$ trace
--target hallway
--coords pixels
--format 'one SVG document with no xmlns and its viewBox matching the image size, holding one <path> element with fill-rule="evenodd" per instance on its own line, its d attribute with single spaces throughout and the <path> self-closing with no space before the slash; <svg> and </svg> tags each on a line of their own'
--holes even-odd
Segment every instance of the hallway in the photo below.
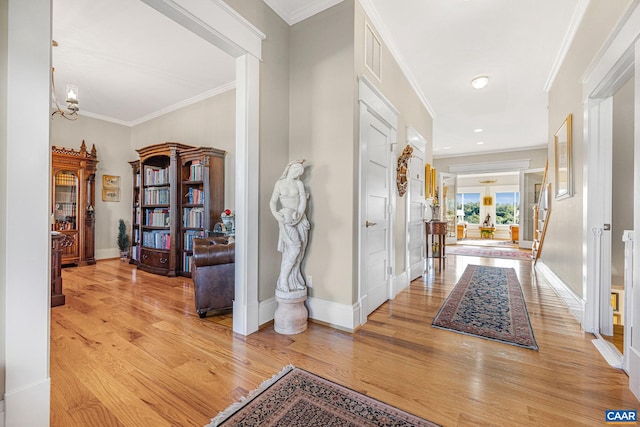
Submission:
<svg viewBox="0 0 640 427">
<path fill-rule="evenodd" d="M 201 425 L 290 363 L 445 426 L 570 426 L 603 424 L 605 409 L 632 409 L 640 406 L 628 388 L 627 375 L 607 365 L 580 326 L 549 285 L 532 276 L 530 263 L 513 260 L 448 256 L 442 274 L 435 274 L 433 269 L 371 315 L 368 322 L 353 334 L 311 322 L 307 332 L 291 336 L 277 335 L 270 323 L 247 338 L 231 333 L 231 314 L 200 319 L 193 308 L 193 287 L 190 279 L 150 275 L 118 260 L 99 261 L 95 266 L 64 269 L 63 276 L 67 304 L 51 309 L 51 426 L 88 426 Z M 539 352 L 430 327 L 431 321 L 468 263 L 515 268 L 520 278 Z"/>
</svg>

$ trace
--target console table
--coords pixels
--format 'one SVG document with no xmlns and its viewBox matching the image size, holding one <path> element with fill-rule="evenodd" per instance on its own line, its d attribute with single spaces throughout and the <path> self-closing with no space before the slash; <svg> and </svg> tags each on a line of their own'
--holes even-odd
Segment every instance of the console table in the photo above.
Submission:
<svg viewBox="0 0 640 427">
<path fill-rule="evenodd" d="M 427 221 L 425 224 L 426 235 L 427 253 L 428 253 L 430 247 L 432 250 L 431 258 L 439 258 L 438 271 L 442 271 L 442 261 L 445 257 L 445 240 L 447 229 L 447 223 L 442 221 Z"/>
<path fill-rule="evenodd" d="M 495 231 L 495 227 L 479 227 L 480 232 L 481 234 L 481 238 L 488 238 L 492 239 L 494 237 Z"/>
</svg>

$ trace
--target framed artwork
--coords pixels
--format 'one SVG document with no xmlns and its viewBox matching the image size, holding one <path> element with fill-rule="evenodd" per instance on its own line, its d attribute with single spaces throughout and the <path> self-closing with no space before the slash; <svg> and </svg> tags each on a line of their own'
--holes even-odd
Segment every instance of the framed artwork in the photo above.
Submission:
<svg viewBox="0 0 640 427">
<path fill-rule="evenodd" d="M 120 176 L 104 175 L 103 176 L 103 188 L 119 189 L 120 187 Z"/>
<path fill-rule="evenodd" d="M 491 196 L 484 196 L 483 199 L 483 206 L 492 206 L 493 204 L 493 197 Z"/>
<path fill-rule="evenodd" d="M 431 165 L 427 163 L 425 165 L 425 199 L 429 199 L 433 196 L 432 192 L 431 181 Z"/>
<path fill-rule="evenodd" d="M 555 154 L 555 172 L 556 188 L 555 199 L 561 199 L 573 196 L 573 182 L 572 159 L 572 116 L 570 113 L 561 126 L 555 134 L 554 138 Z"/>
<path fill-rule="evenodd" d="M 120 189 L 113 189 L 103 188 L 102 191 L 102 200 L 106 202 L 119 202 L 120 200 Z"/>
</svg>

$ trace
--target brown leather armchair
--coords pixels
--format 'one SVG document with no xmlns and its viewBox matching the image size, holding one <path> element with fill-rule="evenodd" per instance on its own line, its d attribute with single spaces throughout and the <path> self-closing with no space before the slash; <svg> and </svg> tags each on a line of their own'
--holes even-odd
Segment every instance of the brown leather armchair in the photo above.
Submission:
<svg viewBox="0 0 640 427">
<path fill-rule="evenodd" d="M 231 242 L 225 237 L 214 237 L 210 238 L 198 238 L 194 239 L 192 263 L 192 277 L 194 284 L 196 310 L 200 317 L 204 318 L 209 311 L 231 309 L 233 304 L 235 284 L 235 243 Z"/>
</svg>

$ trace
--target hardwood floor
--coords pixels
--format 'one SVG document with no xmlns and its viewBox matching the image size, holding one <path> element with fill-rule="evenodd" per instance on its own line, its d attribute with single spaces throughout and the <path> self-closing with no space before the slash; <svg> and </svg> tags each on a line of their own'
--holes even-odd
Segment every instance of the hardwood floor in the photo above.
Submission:
<svg viewBox="0 0 640 427">
<path fill-rule="evenodd" d="M 231 314 L 200 319 L 194 309 L 191 279 L 162 277 L 142 272 L 118 260 L 101 261 L 93 266 L 65 269 L 62 274 L 66 304 L 51 309 L 51 426 L 200 426 L 290 363 L 445 426 L 552 426 L 603 425 L 605 409 L 639 409 L 640 405 L 628 388 L 628 377 L 621 371 L 609 367 L 591 342 L 592 336 L 581 331 L 580 326 L 547 283 L 532 275 L 530 263 L 514 260 L 448 256 L 441 274 L 430 272 L 372 314 L 368 322 L 353 335 L 311 322 L 307 332 L 292 336 L 277 335 L 270 324 L 246 338 L 231 332 Z M 468 263 L 514 267 L 521 281 L 539 352 L 430 327 L 431 321 Z"/>
</svg>

